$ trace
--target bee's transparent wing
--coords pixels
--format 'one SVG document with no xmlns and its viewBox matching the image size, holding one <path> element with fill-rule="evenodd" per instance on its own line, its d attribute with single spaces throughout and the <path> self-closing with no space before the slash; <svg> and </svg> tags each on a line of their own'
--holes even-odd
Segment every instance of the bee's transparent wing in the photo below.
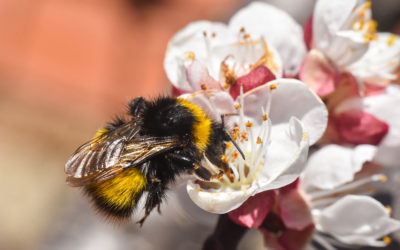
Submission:
<svg viewBox="0 0 400 250">
<path fill-rule="evenodd" d="M 156 155 L 167 151 L 179 146 L 178 139 L 173 137 L 151 137 L 139 135 L 140 127 L 137 122 L 131 121 L 113 130 L 104 133 L 79 147 L 66 163 L 65 170 L 67 177 L 67 183 L 72 186 L 82 186 L 107 179 L 112 177 L 119 173 L 128 167 L 134 167 L 150 159 Z"/>
</svg>

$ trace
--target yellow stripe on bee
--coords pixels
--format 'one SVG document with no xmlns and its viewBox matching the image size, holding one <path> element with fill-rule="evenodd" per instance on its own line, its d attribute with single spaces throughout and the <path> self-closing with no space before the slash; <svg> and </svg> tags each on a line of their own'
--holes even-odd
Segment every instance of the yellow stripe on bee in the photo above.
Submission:
<svg viewBox="0 0 400 250">
<path fill-rule="evenodd" d="M 201 154 L 206 149 L 209 143 L 211 132 L 211 126 L 212 122 L 211 121 L 206 115 L 203 110 L 191 102 L 187 100 L 178 98 L 177 101 L 180 105 L 187 108 L 191 111 L 194 116 L 196 121 L 193 127 L 193 134 L 195 141 L 195 143 Z"/>
<path fill-rule="evenodd" d="M 106 202 L 110 205 L 120 208 L 133 207 L 136 199 L 143 191 L 145 189 L 147 182 L 146 176 L 141 173 L 139 169 L 135 168 L 129 168 L 112 178 L 91 185 L 96 189 L 94 196 L 99 196 Z"/>
<path fill-rule="evenodd" d="M 108 132 L 108 129 L 106 128 L 100 128 L 96 133 L 94 137 L 94 139 L 98 138 L 107 132 Z"/>
</svg>

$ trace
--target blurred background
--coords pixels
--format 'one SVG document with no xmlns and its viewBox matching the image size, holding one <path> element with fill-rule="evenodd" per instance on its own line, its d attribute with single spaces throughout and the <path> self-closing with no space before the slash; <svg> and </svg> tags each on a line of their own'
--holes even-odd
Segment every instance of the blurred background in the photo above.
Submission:
<svg viewBox="0 0 400 250">
<path fill-rule="evenodd" d="M 214 216 L 199 224 L 195 218 L 202 215 L 200 211 L 190 214 L 185 213 L 180 203 L 174 202 L 180 196 L 172 192 L 167 205 L 162 209 L 164 216 L 153 215 L 140 231 L 134 223 L 118 226 L 107 224 L 92 212 L 89 203 L 77 189 L 71 188 L 65 184 L 64 165 L 71 153 L 81 144 L 92 137 L 95 131 L 117 114 L 124 113 L 127 101 L 139 95 L 149 98 L 170 92 L 170 88 L 162 64 L 167 44 L 172 35 L 191 21 L 202 19 L 217 21 L 227 21 L 232 14 L 249 1 L 241 0 L 73 0 L 0 0 L 0 240 L 0 250 L 39 249 L 194 249 L 198 248 L 213 228 Z M 374 15 L 379 23 L 379 29 L 400 33 L 400 0 L 373 1 Z M 302 25 L 312 12 L 313 0 L 275 0 L 270 2 L 286 9 Z M 262 248 L 262 238 L 255 232 L 247 238 Z M 178 189 L 178 194 L 186 195 L 183 189 Z M 249 249 L 244 242 L 240 248 Z M 398 215 L 396 205 L 393 212 Z"/>
</svg>

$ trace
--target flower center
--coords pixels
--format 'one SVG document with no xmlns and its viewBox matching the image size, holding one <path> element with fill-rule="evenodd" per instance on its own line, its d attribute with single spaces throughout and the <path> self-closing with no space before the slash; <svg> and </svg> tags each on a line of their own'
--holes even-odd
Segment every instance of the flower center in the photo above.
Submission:
<svg viewBox="0 0 400 250">
<path fill-rule="evenodd" d="M 371 16 L 369 11 L 371 8 L 371 2 L 367 1 L 358 8 L 354 12 L 352 19 L 354 20 L 352 23 L 352 29 L 357 32 L 361 32 L 363 35 L 365 43 L 373 40 L 377 40 L 377 38 L 378 38 L 376 33 L 377 29 L 377 22 L 371 18 Z"/>
<path fill-rule="evenodd" d="M 261 124 L 257 124 L 258 128 L 255 129 L 253 122 L 245 119 L 244 113 L 243 88 L 241 88 L 241 92 L 239 98 L 239 103 L 233 106 L 238 110 L 238 123 L 230 132 L 232 138 L 244 153 L 246 157 L 243 159 L 237 149 L 229 141 L 226 145 L 226 152 L 221 158 L 221 160 L 228 165 L 228 171 L 223 171 L 212 163 L 206 157 L 203 166 L 218 177 L 210 180 L 211 183 L 205 183 L 201 181 L 198 181 L 202 188 L 227 188 L 239 190 L 250 186 L 253 181 L 257 178 L 257 174 L 262 167 L 264 167 L 265 159 L 270 142 L 271 126 L 271 122 L 267 114 L 269 112 L 271 103 L 271 97 L 269 91 L 268 94 L 266 107 L 260 107 L 262 111 Z"/>
</svg>

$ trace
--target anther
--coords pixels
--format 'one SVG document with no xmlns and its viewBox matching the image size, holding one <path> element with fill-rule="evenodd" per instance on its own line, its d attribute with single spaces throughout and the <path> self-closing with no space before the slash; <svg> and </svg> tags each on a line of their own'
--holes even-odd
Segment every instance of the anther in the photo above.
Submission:
<svg viewBox="0 0 400 250">
<path fill-rule="evenodd" d="M 390 35 L 387 41 L 387 45 L 390 46 L 392 46 L 394 43 L 396 39 L 396 35 L 392 35 L 394 34 Z"/>
<path fill-rule="evenodd" d="M 245 28 L 243 27 L 241 27 L 240 30 L 240 32 L 243 32 L 241 33 L 245 32 Z"/>
<path fill-rule="evenodd" d="M 242 106 L 240 104 L 234 104 L 235 109 L 238 109 Z"/>
<path fill-rule="evenodd" d="M 232 151 L 232 157 L 235 159 L 237 159 L 239 155 L 238 153 L 234 151 L 233 153 Z"/>
<path fill-rule="evenodd" d="M 253 123 L 249 121 L 247 122 L 246 122 L 245 126 L 248 127 L 252 127 L 253 125 Z"/>
<path fill-rule="evenodd" d="M 199 165 L 195 165 L 193 169 L 196 170 L 200 168 Z"/>
<path fill-rule="evenodd" d="M 230 149 L 232 146 L 233 145 L 229 142 L 226 142 L 226 149 Z"/>
<path fill-rule="evenodd" d="M 248 33 L 246 33 L 243 35 L 243 39 L 247 39 L 251 37 L 250 36 Z"/>
<path fill-rule="evenodd" d="M 220 158 L 223 163 L 228 163 L 228 158 L 224 155 L 222 156 L 220 157 L 222 158 Z"/>
<path fill-rule="evenodd" d="M 202 90 L 206 90 L 207 88 L 205 83 L 201 83 L 201 88 Z"/>
<path fill-rule="evenodd" d="M 389 236 L 385 236 L 384 238 L 383 236 L 383 240 L 386 245 L 389 245 L 391 242 L 392 241 L 390 237 Z"/>
<path fill-rule="evenodd" d="M 214 32 L 211 34 L 212 38 L 215 38 L 216 37 L 216 33 Z"/>
<path fill-rule="evenodd" d="M 225 89 L 226 89 L 230 87 L 230 84 L 226 83 L 223 85 L 224 90 Z"/>
<path fill-rule="evenodd" d="M 379 180 L 383 183 L 387 182 L 387 176 L 382 174 L 381 176 L 380 174 Z"/>
<path fill-rule="evenodd" d="M 277 88 L 278 87 L 274 84 L 271 84 L 270 86 L 270 90 L 273 90 Z"/>
<path fill-rule="evenodd" d="M 385 206 L 386 209 L 389 215 L 393 214 L 392 213 L 392 207 L 390 206 Z"/>
<path fill-rule="evenodd" d="M 268 120 L 268 116 L 265 112 L 262 117 L 264 121 Z"/>
<path fill-rule="evenodd" d="M 195 55 L 194 52 L 188 51 L 189 52 L 185 52 L 185 54 L 187 58 L 188 59 L 192 61 L 196 60 L 195 59 Z"/>
<path fill-rule="evenodd" d="M 203 36 L 206 37 L 207 37 L 207 32 L 205 31 L 203 31 Z"/>
<path fill-rule="evenodd" d="M 259 144 L 263 143 L 262 142 L 262 140 L 258 135 L 256 143 Z"/>
</svg>

